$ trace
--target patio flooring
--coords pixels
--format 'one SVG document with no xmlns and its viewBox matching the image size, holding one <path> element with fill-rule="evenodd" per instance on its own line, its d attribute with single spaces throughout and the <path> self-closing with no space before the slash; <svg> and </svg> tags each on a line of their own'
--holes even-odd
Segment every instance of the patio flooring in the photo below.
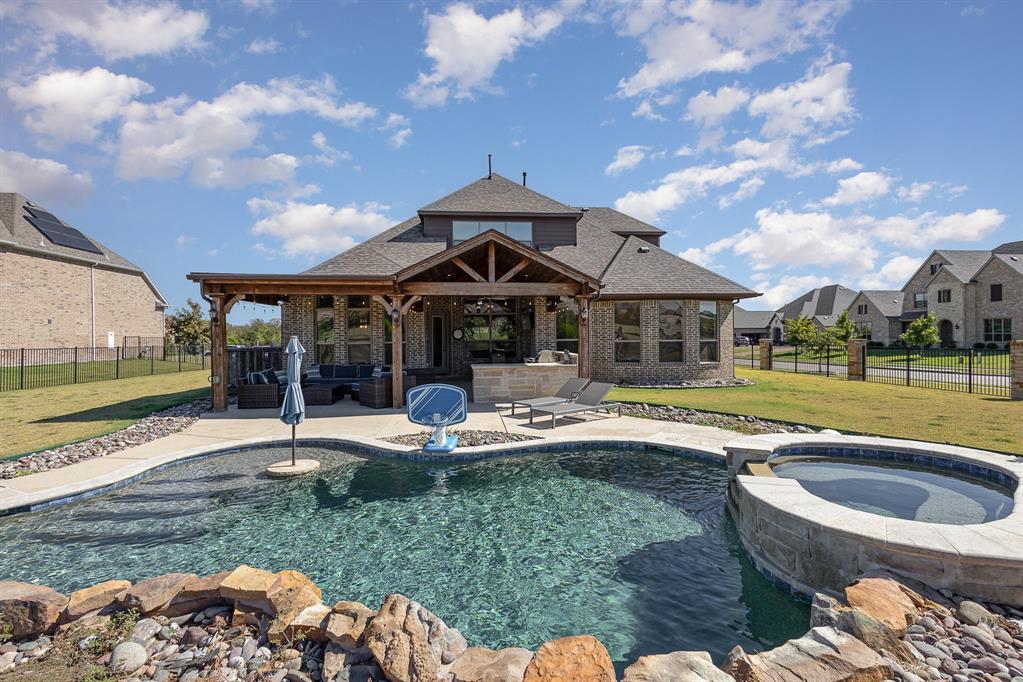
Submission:
<svg viewBox="0 0 1023 682">
<path fill-rule="evenodd" d="M 78 494 L 132 478 L 150 469 L 209 450 L 222 449 L 276 439 L 290 438 L 290 428 L 279 420 L 277 409 L 238 410 L 233 405 L 227 413 L 208 413 L 190 427 L 172 435 L 108 455 L 46 472 L 0 481 L 0 512 Z M 713 427 L 600 414 L 560 418 L 556 430 L 551 430 L 549 418 L 529 425 L 527 411 L 519 411 L 513 418 L 507 404 L 470 404 L 468 420 L 455 428 L 523 433 L 546 438 L 602 438 L 673 443 L 724 457 L 724 443 L 742 436 L 736 432 Z M 330 406 L 308 406 L 306 421 L 298 427 L 299 438 L 336 437 L 358 440 L 381 439 L 395 435 L 422 432 L 423 428 L 409 422 L 402 410 L 366 408 L 349 400 L 342 400 Z"/>
</svg>

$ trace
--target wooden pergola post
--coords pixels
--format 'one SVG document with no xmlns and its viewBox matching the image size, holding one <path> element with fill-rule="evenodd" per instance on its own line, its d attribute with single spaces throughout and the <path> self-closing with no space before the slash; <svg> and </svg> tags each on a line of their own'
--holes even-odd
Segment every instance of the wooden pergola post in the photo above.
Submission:
<svg viewBox="0 0 1023 682">
<path fill-rule="evenodd" d="M 211 399 L 213 412 L 223 412 L 228 410 L 228 382 L 226 317 L 225 294 L 214 294 L 210 296 L 211 348 Z"/>
<path fill-rule="evenodd" d="M 403 359 L 402 354 L 403 332 L 403 321 L 405 313 L 402 295 L 393 295 L 391 299 L 392 341 L 392 379 L 393 407 L 397 409 L 403 407 L 404 401 Z"/>
<path fill-rule="evenodd" d="M 587 296 L 577 296 L 576 299 L 578 315 L 578 341 L 579 345 L 578 364 L 578 376 L 581 378 L 590 378 L 589 340 L 589 308 L 590 298 Z"/>
</svg>

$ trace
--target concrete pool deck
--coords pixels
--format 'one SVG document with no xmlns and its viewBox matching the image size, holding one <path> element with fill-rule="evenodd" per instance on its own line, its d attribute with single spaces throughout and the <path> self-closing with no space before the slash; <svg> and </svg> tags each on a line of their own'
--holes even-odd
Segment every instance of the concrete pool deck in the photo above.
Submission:
<svg viewBox="0 0 1023 682">
<path fill-rule="evenodd" d="M 145 472 L 176 461 L 216 451 L 272 441 L 290 439 L 291 429 L 279 420 L 277 409 L 238 410 L 233 405 L 227 413 L 206 413 L 193 425 L 177 433 L 137 446 L 54 470 L 0 481 L 0 514 L 13 510 L 21 510 L 133 479 Z M 693 450 L 724 461 L 726 443 L 741 436 L 738 432 L 713 427 L 629 417 L 588 415 L 581 419 L 566 418 L 552 431 L 547 420 L 530 426 L 527 413 L 520 410 L 513 418 L 509 409 L 501 405 L 471 403 L 467 421 L 455 430 L 487 430 L 528 434 L 556 442 L 593 441 L 631 441 Z M 398 435 L 422 432 L 423 428 L 409 422 L 402 410 L 373 409 L 345 400 L 329 406 L 308 406 L 306 421 L 298 427 L 299 439 L 340 439 L 402 452 L 415 449 L 386 443 L 376 440 Z M 499 449 L 493 446 L 478 448 L 460 448 L 458 452 Z"/>
</svg>

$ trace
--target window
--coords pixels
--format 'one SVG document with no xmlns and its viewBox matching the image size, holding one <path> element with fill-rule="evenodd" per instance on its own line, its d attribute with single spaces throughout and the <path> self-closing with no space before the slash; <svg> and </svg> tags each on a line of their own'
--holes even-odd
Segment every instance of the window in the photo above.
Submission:
<svg viewBox="0 0 1023 682">
<path fill-rule="evenodd" d="M 939 262 L 930 264 L 930 273 L 932 276 L 938 272 L 943 266 L 943 263 Z"/>
<path fill-rule="evenodd" d="M 452 221 L 452 244 L 457 244 L 492 229 L 501 232 L 518 241 L 531 246 L 533 242 L 533 230 L 532 223 L 527 221 L 456 221 Z"/>
<path fill-rule="evenodd" d="M 355 364 L 367 364 L 371 362 L 370 341 L 370 300 L 368 296 L 347 296 L 347 333 L 348 362 Z"/>
<path fill-rule="evenodd" d="M 464 299 L 464 330 L 471 361 L 475 363 L 497 363 L 516 362 L 518 358 L 516 299 L 498 299 Z"/>
<path fill-rule="evenodd" d="M 638 363 L 641 359 L 640 310 L 640 304 L 636 300 L 626 302 L 615 302 L 614 307 L 614 361 L 621 363 Z"/>
<path fill-rule="evenodd" d="M 871 340 L 872 334 L 872 322 L 857 322 L 855 325 L 860 337 L 866 340 Z"/>
<path fill-rule="evenodd" d="M 558 306 L 556 317 L 556 350 L 574 353 L 579 353 L 578 328 L 578 312 L 574 303 L 563 303 Z"/>
<path fill-rule="evenodd" d="M 927 308 L 927 295 L 925 291 L 921 293 L 914 293 L 914 308 Z"/>
<path fill-rule="evenodd" d="M 316 361 L 320 364 L 332 364 L 334 360 L 334 326 L 335 322 L 334 311 L 334 301 L 332 296 L 316 296 Z"/>
<path fill-rule="evenodd" d="M 867 313 L 867 308 L 868 308 L 867 304 L 858 304 L 857 307 L 857 314 L 862 315 L 868 314 Z"/>
<path fill-rule="evenodd" d="M 385 364 L 389 365 L 393 364 L 393 347 L 392 343 L 393 337 L 393 321 L 390 315 L 385 315 L 384 319 L 385 343 Z M 403 366 L 407 360 L 407 317 L 402 317 L 402 354 Z"/>
<path fill-rule="evenodd" d="M 1007 318 L 984 319 L 984 330 L 983 334 L 985 342 L 1007 342 L 1011 340 L 1011 319 Z"/>
<path fill-rule="evenodd" d="M 938 291 L 938 303 L 947 303 L 951 302 L 951 289 L 942 289 Z"/>
<path fill-rule="evenodd" d="M 990 284 L 990 302 L 999 302 L 1003 300 L 1002 284 Z"/>
<path fill-rule="evenodd" d="M 717 303 L 713 301 L 699 301 L 700 362 L 718 362 L 719 358 L 717 314 Z"/>
<path fill-rule="evenodd" d="M 682 305 L 681 301 L 658 301 L 658 316 L 659 338 L 658 343 L 659 361 L 663 363 L 668 362 L 684 362 L 683 343 Z"/>
</svg>

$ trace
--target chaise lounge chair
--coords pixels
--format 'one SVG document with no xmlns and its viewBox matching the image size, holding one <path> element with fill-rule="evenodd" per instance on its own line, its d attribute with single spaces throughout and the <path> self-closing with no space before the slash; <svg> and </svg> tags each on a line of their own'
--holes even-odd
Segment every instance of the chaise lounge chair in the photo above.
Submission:
<svg viewBox="0 0 1023 682">
<path fill-rule="evenodd" d="M 615 385 L 608 383 L 593 382 L 579 394 L 575 401 L 543 406 L 531 407 L 529 424 L 533 424 L 533 419 L 536 414 L 545 415 L 550 414 L 552 421 L 552 429 L 556 428 L 556 419 L 560 417 L 592 411 L 609 411 L 616 408 L 620 418 L 622 405 L 616 402 L 605 403 L 604 399 Z"/>
<path fill-rule="evenodd" d="M 511 415 L 514 416 L 516 406 L 524 406 L 528 408 L 544 406 L 565 403 L 575 399 L 580 392 L 584 389 L 589 382 L 589 379 L 583 378 L 573 378 L 566 381 L 553 396 L 548 396 L 511 401 Z"/>
</svg>

